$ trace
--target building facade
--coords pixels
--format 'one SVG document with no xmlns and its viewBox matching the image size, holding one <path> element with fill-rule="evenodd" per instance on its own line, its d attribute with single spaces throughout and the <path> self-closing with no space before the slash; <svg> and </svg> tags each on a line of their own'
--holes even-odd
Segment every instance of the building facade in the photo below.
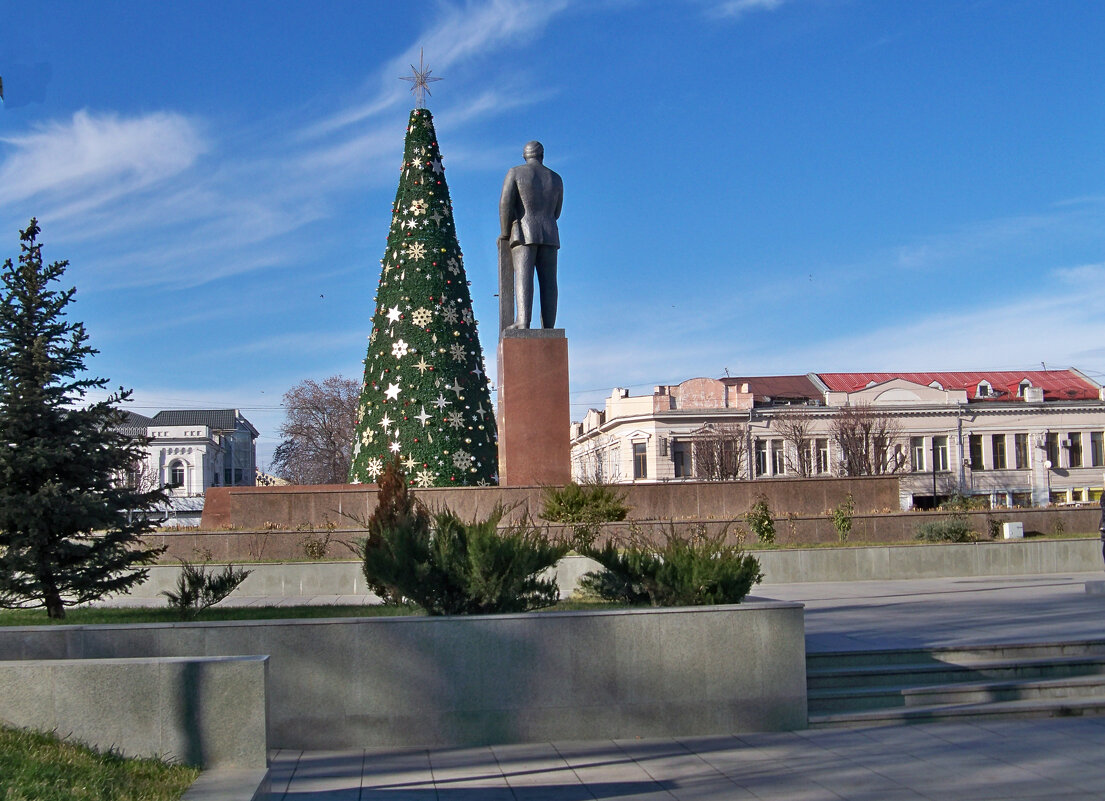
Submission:
<svg viewBox="0 0 1105 801">
<path fill-rule="evenodd" d="M 173 498 L 200 497 L 212 486 L 254 486 L 256 479 L 256 456 L 255 441 L 259 433 L 237 409 L 162 411 L 151 418 L 129 412 L 125 432 L 133 436 L 146 438 L 145 459 L 136 468 L 131 480 L 147 486 L 167 488 Z"/>
<path fill-rule="evenodd" d="M 1037 506 L 1098 500 L 1105 482 L 1105 390 L 1077 369 L 1018 372 L 838 373 L 715 379 L 694 378 L 677 385 L 657 386 L 651 395 L 635 396 L 616 388 L 602 410 L 591 409 L 582 421 L 571 426 L 573 477 L 618 483 L 746 479 L 894 473 L 901 477 L 901 508 L 929 507 L 954 494 L 983 497 L 994 506 Z"/>
</svg>

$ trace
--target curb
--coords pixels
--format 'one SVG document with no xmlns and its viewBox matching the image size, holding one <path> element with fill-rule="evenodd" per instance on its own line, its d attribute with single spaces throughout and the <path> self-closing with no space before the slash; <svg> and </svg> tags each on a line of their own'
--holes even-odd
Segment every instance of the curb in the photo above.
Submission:
<svg viewBox="0 0 1105 801">
<path fill-rule="evenodd" d="M 270 795 L 270 769 L 232 768 L 215 768 L 204 771 L 182 796 L 181 801 L 264 801 Z"/>
</svg>

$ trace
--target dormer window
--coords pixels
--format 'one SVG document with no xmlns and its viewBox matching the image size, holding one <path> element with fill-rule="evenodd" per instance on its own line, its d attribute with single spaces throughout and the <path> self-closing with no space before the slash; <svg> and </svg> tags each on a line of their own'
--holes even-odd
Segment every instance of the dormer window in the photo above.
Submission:
<svg viewBox="0 0 1105 801">
<path fill-rule="evenodd" d="M 984 380 L 977 385 L 976 392 L 976 398 L 982 398 L 991 397 L 993 394 L 992 385 L 988 382 Z"/>
<path fill-rule="evenodd" d="M 1027 379 L 1023 379 L 1018 386 L 1018 397 L 1024 397 L 1027 389 L 1032 387 L 1032 383 Z"/>
<path fill-rule="evenodd" d="M 933 380 L 928 386 L 931 388 L 942 391 L 945 390 L 943 386 L 939 381 Z"/>
</svg>

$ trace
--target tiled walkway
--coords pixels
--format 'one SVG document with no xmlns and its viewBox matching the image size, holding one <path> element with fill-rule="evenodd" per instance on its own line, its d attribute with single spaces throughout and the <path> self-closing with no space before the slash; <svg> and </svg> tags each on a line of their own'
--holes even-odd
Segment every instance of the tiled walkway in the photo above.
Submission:
<svg viewBox="0 0 1105 801">
<path fill-rule="evenodd" d="M 786 801 L 915 801 L 1006 801 L 1010 799 L 1049 801 L 1099 801 L 1105 797 L 1105 718 L 1065 719 L 992 723 L 941 724 L 873 729 L 846 729 L 667 740 L 535 744 L 461 749 L 405 749 L 338 752 L 278 752 L 273 763 L 273 801 L 581 801 L 586 799 L 720 801 L 755 799 Z"/>
</svg>

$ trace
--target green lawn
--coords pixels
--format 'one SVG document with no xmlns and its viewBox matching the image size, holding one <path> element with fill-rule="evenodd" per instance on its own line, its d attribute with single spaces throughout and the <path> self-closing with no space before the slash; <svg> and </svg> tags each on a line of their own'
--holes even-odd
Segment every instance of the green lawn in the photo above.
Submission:
<svg viewBox="0 0 1105 801">
<path fill-rule="evenodd" d="M 64 620 L 49 620 L 44 609 L 0 609 L 0 626 L 99 624 L 163 623 L 181 622 L 179 615 L 167 606 L 112 608 L 68 608 Z M 194 620 L 199 622 L 210 621 L 348 617 L 397 616 L 419 614 L 416 610 L 406 607 L 371 605 L 335 605 L 331 606 L 280 606 L 212 607 L 201 612 Z M 8 801 L 1 796 L 0 801 Z"/>
<path fill-rule="evenodd" d="M 423 614 L 420 610 L 411 607 L 374 605 L 347 605 L 321 606 L 300 606 L 211 607 L 201 612 L 195 620 L 200 622 L 211 621 L 351 617 L 401 616 Z M 181 622 L 175 611 L 165 606 L 151 607 L 109 608 L 69 608 L 65 619 L 59 621 L 49 620 L 44 609 L 0 609 L 0 626 L 19 626 L 46 625 L 166 623 Z M 568 600 L 542 611 L 562 611 L 617 608 L 617 606 L 600 601 Z M 9 801 L 1 795 L 0 801 Z"/>
<path fill-rule="evenodd" d="M 177 801 L 200 774 L 197 768 L 170 764 L 154 759 L 129 759 L 110 753 L 101 753 L 81 745 L 60 740 L 54 735 L 0 727 L 0 800 L 5 801 Z"/>
</svg>

